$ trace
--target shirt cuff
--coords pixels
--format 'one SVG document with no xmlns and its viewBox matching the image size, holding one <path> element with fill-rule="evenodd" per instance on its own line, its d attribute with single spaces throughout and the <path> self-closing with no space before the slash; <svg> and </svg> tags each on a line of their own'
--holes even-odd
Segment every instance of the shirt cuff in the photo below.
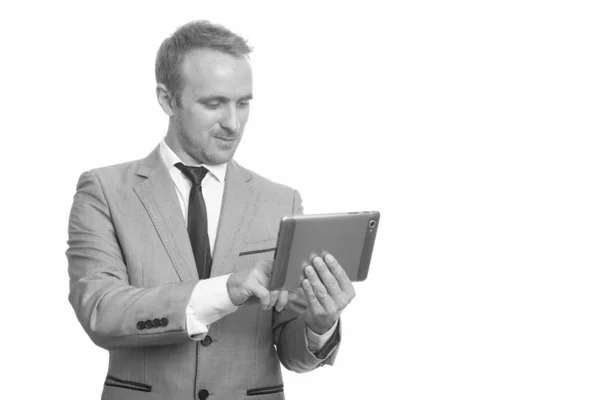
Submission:
<svg viewBox="0 0 600 400">
<path fill-rule="evenodd" d="M 200 280 L 197 284 L 192 292 L 189 302 L 186 308 L 186 329 L 189 337 L 193 340 L 202 340 L 207 333 L 210 324 L 237 310 L 239 308 L 232 303 L 227 290 L 227 280 L 231 274 L 202 280 Z"/>
<path fill-rule="evenodd" d="M 322 336 L 314 332 L 306 325 L 306 334 L 308 349 L 313 353 L 315 353 L 322 349 L 330 338 L 332 337 L 336 330 L 338 325 L 338 321 L 337 319 L 332 328 L 326 332 Z"/>
</svg>

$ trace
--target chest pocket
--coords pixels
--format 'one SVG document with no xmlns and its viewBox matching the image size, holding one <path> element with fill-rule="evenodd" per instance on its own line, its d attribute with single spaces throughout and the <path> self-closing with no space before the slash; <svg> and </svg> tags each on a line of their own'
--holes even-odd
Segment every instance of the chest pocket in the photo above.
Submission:
<svg viewBox="0 0 600 400">
<path fill-rule="evenodd" d="M 275 217 L 267 219 L 265 218 L 257 218 L 252 224 L 245 238 L 245 242 L 241 247 L 238 256 L 238 260 L 242 261 L 246 258 L 251 258 L 255 260 L 273 260 L 276 248 L 277 236 L 278 235 L 280 216 L 276 215 Z"/>
<path fill-rule="evenodd" d="M 238 256 L 241 259 L 246 258 L 250 258 L 262 260 L 273 260 L 276 248 L 276 238 L 271 238 L 263 240 L 254 242 L 245 243 L 240 252 Z"/>
<path fill-rule="evenodd" d="M 252 223 L 243 243 L 237 255 L 237 264 L 246 267 L 251 266 L 261 261 L 273 261 L 275 257 L 277 239 L 281 218 L 286 214 L 286 210 L 291 209 L 291 205 L 281 202 L 279 197 L 274 201 L 268 201 L 260 204 L 256 211 L 257 216 Z"/>
<path fill-rule="evenodd" d="M 244 257 L 263 254 L 264 256 L 268 256 L 273 257 L 276 249 L 276 238 L 270 239 L 254 243 L 250 243 L 243 246 L 242 250 L 238 256 L 240 257 Z M 266 254 L 270 252 L 272 254 Z"/>
<path fill-rule="evenodd" d="M 261 261 L 273 261 L 274 259 L 276 247 L 276 238 L 270 238 L 252 242 L 246 242 L 241 248 L 237 258 L 237 268 L 247 268 L 252 266 Z"/>
</svg>

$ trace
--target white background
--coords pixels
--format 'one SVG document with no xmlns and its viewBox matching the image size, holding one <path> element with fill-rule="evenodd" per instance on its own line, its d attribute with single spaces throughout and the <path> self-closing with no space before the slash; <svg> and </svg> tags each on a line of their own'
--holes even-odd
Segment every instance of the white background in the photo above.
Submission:
<svg viewBox="0 0 600 400">
<path fill-rule="evenodd" d="M 1 322 L 2 398 L 99 399 L 107 365 L 107 352 L 94 346 L 79 325 L 68 302 L 66 248 L 68 215 L 78 176 L 87 169 L 145 157 L 164 136 L 168 122 L 154 96 L 154 58 L 160 42 L 178 26 L 192 19 L 210 19 L 246 36 L 254 47 L 255 100 L 237 160 L 249 168 L 302 191 L 306 213 L 380 209 L 382 218 L 368 281 L 356 285 L 358 296 L 344 313 L 343 343 L 335 366 L 300 375 L 285 373 L 287 399 L 600 399 L 600 187 L 600 28 L 597 1 L 575 1 L 233 2 L 120 1 L 116 2 L 7 2 L 0 9 L 2 176 L 2 259 Z"/>
</svg>

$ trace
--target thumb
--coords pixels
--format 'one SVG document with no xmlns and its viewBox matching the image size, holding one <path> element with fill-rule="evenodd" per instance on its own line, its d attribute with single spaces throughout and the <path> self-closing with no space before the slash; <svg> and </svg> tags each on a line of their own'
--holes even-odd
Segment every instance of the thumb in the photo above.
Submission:
<svg viewBox="0 0 600 400">
<path fill-rule="evenodd" d="M 264 261 L 260 262 L 260 270 L 269 278 L 271 277 L 272 269 L 273 269 L 274 261 L 270 260 L 272 261 Z"/>
<path fill-rule="evenodd" d="M 271 295 L 270 291 L 265 288 L 261 286 L 259 286 L 254 290 L 254 294 L 259 300 L 262 305 L 264 310 L 265 310 L 269 309 L 271 301 Z"/>
</svg>

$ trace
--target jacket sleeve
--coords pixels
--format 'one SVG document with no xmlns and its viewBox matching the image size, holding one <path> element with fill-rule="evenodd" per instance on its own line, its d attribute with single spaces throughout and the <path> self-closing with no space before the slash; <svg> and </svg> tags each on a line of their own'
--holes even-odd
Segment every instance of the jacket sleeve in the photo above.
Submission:
<svg viewBox="0 0 600 400">
<path fill-rule="evenodd" d="M 339 344 L 341 340 L 341 319 L 339 320 L 337 330 L 320 351 L 316 355 L 309 351 L 306 334 L 306 323 L 304 318 L 306 311 L 307 303 L 304 297 L 301 287 L 297 292 L 300 296 L 299 300 L 293 304 L 280 312 L 273 311 L 273 334 L 278 356 L 282 364 L 288 369 L 297 372 L 306 372 L 326 364 L 333 365 L 336 356 L 339 348 Z M 293 215 L 299 215 L 303 213 L 302 201 L 299 192 L 294 191 L 293 211 Z"/>
<path fill-rule="evenodd" d="M 94 343 L 106 349 L 129 347 L 163 345 L 186 342 L 190 340 L 186 330 L 186 306 L 197 281 L 167 284 L 146 288 L 130 286 L 128 272 L 101 183 L 92 170 L 82 174 L 79 180 L 69 219 L 68 232 L 68 248 L 66 252 L 70 282 L 69 300 L 81 324 Z"/>
</svg>

